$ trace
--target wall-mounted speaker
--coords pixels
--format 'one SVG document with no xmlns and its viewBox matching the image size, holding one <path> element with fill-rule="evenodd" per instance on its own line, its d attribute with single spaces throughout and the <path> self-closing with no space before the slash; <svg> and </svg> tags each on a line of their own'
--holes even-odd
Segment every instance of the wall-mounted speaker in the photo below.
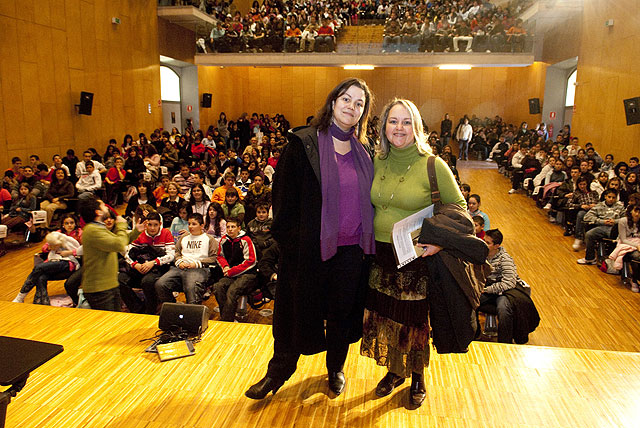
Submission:
<svg viewBox="0 0 640 428">
<path fill-rule="evenodd" d="M 212 100 L 212 94 L 210 93 L 203 93 L 202 103 L 202 107 L 205 108 L 211 108 Z"/>
<path fill-rule="evenodd" d="M 637 124 L 640 123 L 640 97 L 636 97 L 634 98 L 626 99 L 622 102 L 624 102 L 624 106 L 626 118 L 627 125 Z"/>
<path fill-rule="evenodd" d="M 77 105 L 79 114 L 87 115 L 91 115 L 92 113 L 93 93 L 87 92 L 82 91 L 80 95 L 80 103 L 81 104 Z"/>
<path fill-rule="evenodd" d="M 198 335 L 204 332 L 208 328 L 209 312 L 207 307 L 203 305 L 169 303 L 163 303 L 159 317 L 159 329 L 166 331 L 184 331 L 192 335 Z"/>
<path fill-rule="evenodd" d="M 540 114 L 540 102 L 539 98 L 533 98 L 528 100 L 529 106 L 529 114 Z"/>
</svg>

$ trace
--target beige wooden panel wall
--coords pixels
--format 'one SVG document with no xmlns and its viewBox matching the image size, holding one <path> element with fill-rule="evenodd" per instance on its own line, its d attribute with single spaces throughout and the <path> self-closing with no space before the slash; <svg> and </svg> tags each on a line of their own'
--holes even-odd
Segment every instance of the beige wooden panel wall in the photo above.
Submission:
<svg viewBox="0 0 640 428">
<path fill-rule="evenodd" d="M 103 152 L 110 137 L 121 141 L 125 133 L 149 132 L 162 124 L 161 110 L 158 106 L 160 91 L 156 0 L 0 0 L 0 141 L 0 168 L 8 167 L 12 156 L 27 157 L 34 152 L 48 163 L 54 153 L 64 153 L 70 147 L 78 152 L 92 146 Z M 94 92 L 93 116 L 79 116 L 73 105 L 79 103 L 80 91 Z M 111 24 L 111 17 L 120 17 L 121 25 Z M 152 113 L 148 114 L 148 103 L 152 108 Z"/>
<path fill-rule="evenodd" d="M 506 120 L 516 122 L 526 120 L 534 124 L 540 120 L 540 115 L 528 115 L 528 98 L 543 98 L 546 64 L 536 63 L 531 66 L 519 68 L 476 68 L 469 71 L 443 71 L 432 68 L 381 68 L 371 71 L 347 71 L 337 67 L 293 67 L 271 68 L 235 67 L 199 67 L 199 91 L 213 93 L 212 109 L 200 109 L 200 123 L 203 128 L 216 121 L 220 111 L 225 111 L 228 117 L 235 119 L 243 112 L 284 113 L 293 126 L 304 124 L 307 116 L 311 115 L 322 105 L 328 92 L 342 79 L 352 76 L 363 78 L 371 88 L 376 98 L 374 113 L 379 114 L 385 103 L 396 97 L 405 97 L 416 103 L 430 128 L 438 127 L 445 112 L 457 119 L 464 114 L 475 114 L 480 117 L 500 115 Z"/>
<path fill-rule="evenodd" d="M 581 44 L 578 63 L 578 73 L 575 104 L 576 110 L 573 116 L 573 128 L 572 133 L 579 136 L 583 142 L 592 141 L 600 153 L 614 153 L 617 160 L 627 160 L 631 156 L 640 156 L 640 125 L 626 126 L 623 99 L 640 96 L 640 78 L 639 74 L 640 58 L 640 0 L 592 0 L 584 3 Z M 606 28 L 604 22 L 608 19 L 614 19 L 614 27 Z"/>
</svg>

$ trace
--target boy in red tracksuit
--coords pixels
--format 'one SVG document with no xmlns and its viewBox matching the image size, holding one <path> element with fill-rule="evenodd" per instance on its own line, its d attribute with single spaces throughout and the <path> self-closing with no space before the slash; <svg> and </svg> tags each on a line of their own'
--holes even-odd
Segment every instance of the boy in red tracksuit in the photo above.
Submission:
<svg viewBox="0 0 640 428">
<path fill-rule="evenodd" d="M 213 285 L 214 293 L 220 308 L 220 321 L 233 321 L 238 298 L 252 291 L 257 285 L 257 277 L 256 266 L 257 262 L 254 244 L 241 228 L 241 222 L 236 218 L 228 218 L 226 234 L 220 240 L 217 260 L 225 276 Z"/>
<path fill-rule="evenodd" d="M 158 301 L 155 284 L 160 277 L 169 270 L 169 266 L 175 260 L 175 247 L 173 235 L 168 229 L 162 228 L 162 221 L 159 213 L 153 212 L 146 216 L 145 230 L 127 249 L 125 260 L 127 264 L 126 268 L 121 268 L 118 277 L 121 298 L 132 313 L 157 314 Z M 144 303 L 133 290 L 135 288 L 142 288 L 145 299 Z"/>
</svg>

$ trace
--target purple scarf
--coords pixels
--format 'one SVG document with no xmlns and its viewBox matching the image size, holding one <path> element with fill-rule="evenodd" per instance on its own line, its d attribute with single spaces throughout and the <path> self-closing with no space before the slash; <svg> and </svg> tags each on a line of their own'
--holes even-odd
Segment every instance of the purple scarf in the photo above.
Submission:
<svg viewBox="0 0 640 428">
<path fill-rule="evenodd" d="M 328 132 L 318 132 L 318 138 L 322 199 L 321 228 L 320 240 L 321 248 L 321 257 L 324 262 L 336 254 L 340 226 L 339 205 L 340 186 L 337 162 L 332 136 L 342 141 L 350 140 L 356 172 L 358 177 L 359 196 L 362 219 L 362 233 L 360 245 L 365 254 L 375 254 L 375 240 L 373 228 L 373 218 L 374 212 L 370 197 L 370 191 L 374 174 L 373 165 L 368 154 L 362 145 L 354 136 L 354 128 L 349 132 L 344 132 L 336 125 L 332 123 Z"/>
</svg>

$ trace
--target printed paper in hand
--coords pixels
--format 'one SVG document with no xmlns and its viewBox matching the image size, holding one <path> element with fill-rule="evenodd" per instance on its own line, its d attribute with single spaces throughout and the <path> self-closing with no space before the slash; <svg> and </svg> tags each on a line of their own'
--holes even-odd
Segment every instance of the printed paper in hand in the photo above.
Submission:
<svg viewBox="0 0 640 428">
<path fill-rule="evenodd" d="M 424 218 L 429 218 L 433 216 L 433 205 L 429 206 L 413 214 L 394 224 L 392 230 L 392 241 L 398 269 L 404 266 L 419 257 L 425 251 L 421 248 L 416 246 Z"/>
</svg>

